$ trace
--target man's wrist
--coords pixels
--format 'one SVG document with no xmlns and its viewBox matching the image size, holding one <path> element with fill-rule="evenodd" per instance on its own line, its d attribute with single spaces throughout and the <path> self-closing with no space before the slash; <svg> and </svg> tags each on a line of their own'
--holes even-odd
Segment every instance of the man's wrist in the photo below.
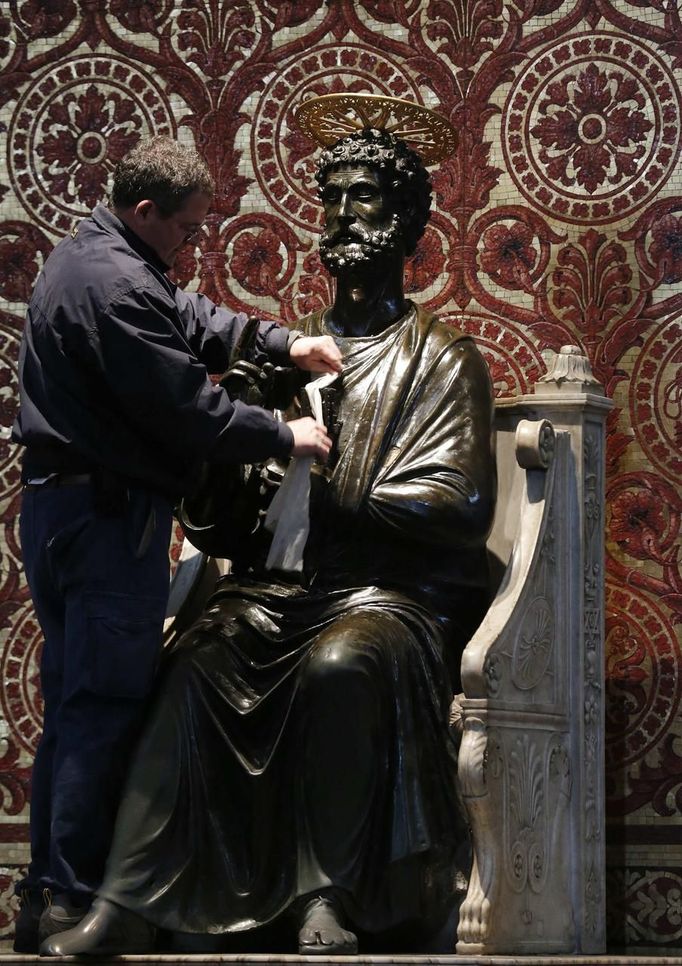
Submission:
<svg viewBox="0 0 682 966">
<path fill-rule="evenodd" d="M 273 456 L 286 459 L 290 455 L 294 445 L 294 434 L 286 422 L 278 422 L 277 428 L 278 430 L 278 437 L 277 450 Z"/>
<path fill-rule="evenodd" d="M 265 337 L 264 347 L 269 361 L 276 366 L 286 367 L 290 365 L 289 358 L 289 332 L 287 328 L 280 324 L 273 322 Z"/>
<path fill-rule="evenodd" d="M 286 347 L 287 353 L 290 357 L 290 351 L 292 346 L 295 341 L 302 337 L 302 333 L 297 331 L 290 331 L 288 334 Z"/>
</svg>

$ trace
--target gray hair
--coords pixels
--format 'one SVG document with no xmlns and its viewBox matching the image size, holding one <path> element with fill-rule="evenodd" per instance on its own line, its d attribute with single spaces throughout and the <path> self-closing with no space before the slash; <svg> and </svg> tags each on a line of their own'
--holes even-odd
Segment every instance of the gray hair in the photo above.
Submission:
<svg viewBox="0 0 682 966">
<path fill-rule="evenodd" d="M 160 135 L 141 142 L 119 161 L 114 170 L 111 200 L 114 207 L 124 209 L 132 206 L 143 200 L 152 200 L 163 215 L 168 216 L 179 210 L 188 196 L 197 191 L 213 196 L 215 188 L 214 181 L 206 164 L 197 152 L 164 135 Z"/>
</svg>

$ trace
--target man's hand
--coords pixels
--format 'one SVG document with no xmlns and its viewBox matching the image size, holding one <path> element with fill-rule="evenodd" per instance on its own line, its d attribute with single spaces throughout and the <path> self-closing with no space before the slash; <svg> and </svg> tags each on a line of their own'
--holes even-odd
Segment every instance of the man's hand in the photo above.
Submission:
<svg viewBox="0 0 682 966">
<path fill-rule="evenodd" d="M 331 373 L 342 371 L 342 354 L 334 341 L 330 336 L 310 337 L 302 336 L 293 342 L 289 350 L 290 360 L 299 368 L 310 372 Z"/>
<path fill-rule="evenodd" d="M 326 432 L 324 427 L 310 417 L 303 417 L 286 423 L 294 435 L 294 445 L 290 454 L 295 457 L 314 456 L 326 463 L 332 445 L 332 441 Z"/>
</svg>

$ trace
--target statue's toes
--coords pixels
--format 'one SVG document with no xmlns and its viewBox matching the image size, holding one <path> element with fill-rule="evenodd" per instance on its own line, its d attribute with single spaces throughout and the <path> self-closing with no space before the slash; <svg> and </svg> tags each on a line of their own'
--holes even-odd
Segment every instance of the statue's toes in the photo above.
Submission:
<svg viewBox="0 0 682 966">
<path fill-rule="evenodd" d="M 299 952 L 307 954 L 353 954 L 357 952 L 357 938 L 352 932 L 341 929 L 317 928 L 303 927 L 299 933 Z"/>
<path fill-rule="evenodd" d="M 358 944 L 356 935 L 350 931 L 342 930 L 344 948 L 343 952 L 350 955 L 358 952 Z"/>
<path fill-rule="evenodd" d="M 308 927 L 303 927 L 299 933 L 299 944 L 302 946 L 313 946 L 322 944 L 322 937 L 320 933 L 320 930 Z"/>
</svg>

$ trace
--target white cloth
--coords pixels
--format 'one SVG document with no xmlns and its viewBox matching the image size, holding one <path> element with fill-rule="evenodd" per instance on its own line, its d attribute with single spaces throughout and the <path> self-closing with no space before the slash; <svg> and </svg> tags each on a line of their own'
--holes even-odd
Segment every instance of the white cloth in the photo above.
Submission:
<svg viewBox="0 0 682 966">
<path fill-rule="evenodd" d="M 281 484 L 270 505 L 265 521 L 265 527 L 274 534 L 266 563 L 266 569 L 277 569 L 286 571 L 301 572 L 303 565 L 303 555 L 309 532 L 310 473 L 314 457 L 296 457 L 291 460 Z M 328 373 L 319 377 L 305 386 L 313 415 L 318 424 L 323 425 L 320 390 L 330 385 L 339 375 L 335 373 Z"/>
</svg>

